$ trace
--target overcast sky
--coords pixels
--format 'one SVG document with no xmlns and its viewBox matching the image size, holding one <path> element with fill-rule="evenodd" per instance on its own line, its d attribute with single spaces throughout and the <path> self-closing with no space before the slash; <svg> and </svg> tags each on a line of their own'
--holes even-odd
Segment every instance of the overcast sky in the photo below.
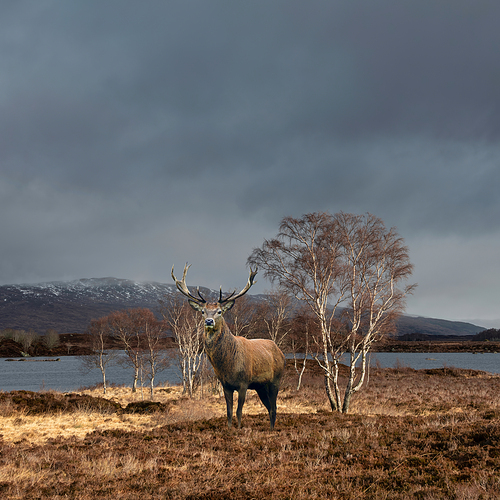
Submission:
<svg viewBox="0 0 500 500">
<path fill-rule="evenodd" d="M 276 234 L 281 217 L 319 211 L 371 213 L 382 218 L 388 227 L 395 226 L 409 247 L 418 289 L 408 301 L 407 313 L 442 318 L 482 321 L 481 326 L 500 326 L 500 4 L 499 0 L 319 1 L 201 1 L 13 0 L 0 2 L 0 285 L 111 276 L 142 281 L 169 282 L 172 263 L 180 274 L 185 261 L 192 263 L 187 283 L 211 287 L 239 288 L 247 281 L 246 260 L 252 249 Z M 261 276 L 255 293 L 271 287 Z"/>
</svg>

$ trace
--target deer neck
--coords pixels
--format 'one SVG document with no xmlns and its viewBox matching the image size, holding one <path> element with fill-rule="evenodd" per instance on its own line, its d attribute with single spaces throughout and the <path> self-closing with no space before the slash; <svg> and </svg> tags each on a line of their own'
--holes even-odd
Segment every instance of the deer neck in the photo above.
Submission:
<svg viewBox="0 0 500 500">
<path fill-rule="evenodd" d="M 210 329 L 205 329 L 205 350 L 214 368 L 217 373 L 218 368 L 222 368 L 231 364 L 234 359 L 236 351 L 236 340 L 223 319 L 220 324 L 216 328 Z"/>
</svg>

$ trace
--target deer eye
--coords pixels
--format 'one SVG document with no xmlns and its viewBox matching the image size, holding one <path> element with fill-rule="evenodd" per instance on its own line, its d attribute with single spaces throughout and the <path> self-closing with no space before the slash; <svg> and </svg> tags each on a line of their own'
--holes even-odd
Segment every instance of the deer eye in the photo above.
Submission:
<svg viewBox="0 0 500 500">
<path fill-rule="evenodd" d="M 219 309 L 217 312 L 217 314 L 222 314 L 222 310 Z"/>
</svg>

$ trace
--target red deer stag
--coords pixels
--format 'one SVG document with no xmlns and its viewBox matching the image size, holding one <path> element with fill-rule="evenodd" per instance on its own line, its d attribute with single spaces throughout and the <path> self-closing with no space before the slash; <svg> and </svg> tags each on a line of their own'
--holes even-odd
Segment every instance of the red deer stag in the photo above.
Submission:
<svg viewBox="0 0 500 500">
<path fill-rule="evenodd" d="M 265 339 L 254 339 L 250 340 L 243 337 L 235 336 L 231 333 L 223 318 L 224 313 L 232 308 L 236 300 L 245 294 L 251 287 L 257 271 L 250 270 L 250 275 L 246 285 L 237 295 L 233 293 L 223 299 L 221 288 L 218 303 L 207 303 L 198 290 L 197 297 L 191 294 L 185 282 L 187 271 L 190 266 L 185 265 L 183 273 L 182 281 L 177 280 L 172 266 L 172 276 L 179 291 L 186 296 L 191 307 L 197 311 L 201 312 L 204 318 L 204 334 L 205 350 L 216 375 L 223 387 L 226 401 L 228 427 L 232 426 L 233 402 L 233 392 L 238 391 L 238 404 L 236 413 L 239 427 L 241 427 L 242 410 L 248 389 L 255 390 L 269 413 L 271 430 L 274 428 L 276 417 L 276 401 L 281 377 L 284 371 L 285 363 L 285 356 L 273 341 Z"/>
</svg>

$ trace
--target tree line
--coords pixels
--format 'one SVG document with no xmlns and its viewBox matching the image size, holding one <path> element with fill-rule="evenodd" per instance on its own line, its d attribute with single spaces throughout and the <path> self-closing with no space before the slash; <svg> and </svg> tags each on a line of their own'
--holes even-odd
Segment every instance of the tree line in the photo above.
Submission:
<svg viewBox="0 0 500 500">
<path fill-rule="evenodd" d="M 111 364 L 121 363 L 131 369 L 132 392 L 136 392 L 139 384 L 147 383 L 151 397 L 153 397 L 155 376 L 173 363 L 178 363 L 181 372 L 184 392 L 191 398 L 199 387 L 216 385 L 212 370 L 204 357 L 203 326 L 199 316 L 191 309 L 183 298 L 176 294 L 162 298 L 159 302 L 159 306 L 156 316 L 150 309 L 138 308 L 114 312 L 104 317 L 92 321 L 87 329 L 88 345 L 93 354 L 80 356 L 85 369 L 100 369 L 102 376 L 104 394 L 107 388 L 106 371 Z M 244 297 L 237 303 L 227 318 L 236 335 L 257 338 L 267 337 L 273 340 L 284 350 L 298 352 L 305 347 L 300 339 L 304 313 L 298 313 L 290 297 L 286 295 L 271 292 L 266 300 L 260 302 Z M 168 336 L 175 338 L 176 350 L 169 349 Z"/>
<path fill-rule="evenodd" d="M 23 355 L 37 355 L 39 351 L 43 348 L 50 350 L 56 347 L 60 344 L 60 337 L 56 330 L 50 329 L 46 331 L 45 335 L 40 336 L 33 330 L 28 330 L 7 328 L 0 331 L 0 339 L 9 339 L 21 345 Z"/>
<path fill-rule="evenodd" d="M 500 341 L 500 329 L 496 329 L 492 328 L 491 329 L 487 329 L 481 332 L 480 332 L 473 336 L 472 340 L 477 341 Z"/>
<path fill-rule="evenodd" d="M 132 393 L 137 391 L 139 382 L 142 389 L 144 381 L 147 381 L 152 399 L 154 394 L 155 376 L 169 365 L 168 351 L 165 347 L 165 340 L 167 336 L 168 326 L 165 321 L 158 319 L 152 311 L 146 308 L 136 308 L 111 313 L 107 316 L 92 320 L 86 332 L 88 339 L 88 345 L 91 351 L 89 355 L 81 356 L 83 367 L 89 370 L 97 368 L 102 372 L 103 390 L 105 394 L 107 389 L 106 370 L 110 365 L 120 363 L 131 368 L 133 373 L 132 384 Z M 120 355 L 123 350 L 126 356 Z"/>
</svg>

